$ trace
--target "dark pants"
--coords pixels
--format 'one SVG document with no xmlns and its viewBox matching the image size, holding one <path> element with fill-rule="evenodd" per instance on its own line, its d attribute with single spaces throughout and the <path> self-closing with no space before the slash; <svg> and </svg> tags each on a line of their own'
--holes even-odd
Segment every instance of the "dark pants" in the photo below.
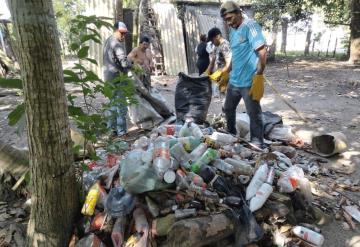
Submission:
<svg viewBox="0 0 360 247">
<path fill-rule="evenodd" d="M 262 110 L 259 102 L 252 99 L 249 93 L 250 87 L 236 87 L 230 84 L 229 84 L 227 89 L 225 102 L 223 107 L 223 111 L 225 114 L 227 122 L 227 126 L 229 133 L 236 135 L 236 109 L 242 98 L 244 99 L 246 110 L 250 118 L 250 137 L 252 142 L 259 144 L 263 144 L 263 135 L 264 137 L 263 125 Z"/>
</svg>

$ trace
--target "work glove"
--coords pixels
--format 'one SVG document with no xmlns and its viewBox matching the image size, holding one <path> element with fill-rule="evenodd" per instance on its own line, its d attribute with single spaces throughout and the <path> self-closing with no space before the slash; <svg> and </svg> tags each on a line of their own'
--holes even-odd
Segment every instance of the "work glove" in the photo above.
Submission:
<svg viewBox="0 0 360 247">
<path fill-rule="evenodd" d="M 210 75 L 209 76 L 209 77 L 212 81 L 217 82 L 220 80 L 222 74 L 221 70 L 218 70 L 216 71 Z"/>
<path fill-rule="evenodd" d="M 252 85 L 249 92 L 249 95 L 253 97 L 251 98 L 256 101 L 261 101 L 259 100 L 263 97 L 264 91 L 264 76 L 262 75 L 257 75 L 257 74 L 253 76 L 253 78 Z"/>
</svg>

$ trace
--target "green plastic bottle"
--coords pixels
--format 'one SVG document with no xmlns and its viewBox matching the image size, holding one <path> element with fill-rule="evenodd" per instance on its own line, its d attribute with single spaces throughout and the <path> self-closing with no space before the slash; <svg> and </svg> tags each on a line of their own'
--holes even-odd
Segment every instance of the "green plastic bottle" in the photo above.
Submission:
<svg viewBox="0 0 360 247">
<path fill-rule="evenodd" d="M 197 173 L 200 171 L 201 166 L 206 165 L 213 161 L 214 160 L 218 157 L 218 152 L 215 150 L 211 148 L 208 148 L 203 155 L 194 162 L 192 163 L 191 168 L 192 172 Z"/>
</svg>

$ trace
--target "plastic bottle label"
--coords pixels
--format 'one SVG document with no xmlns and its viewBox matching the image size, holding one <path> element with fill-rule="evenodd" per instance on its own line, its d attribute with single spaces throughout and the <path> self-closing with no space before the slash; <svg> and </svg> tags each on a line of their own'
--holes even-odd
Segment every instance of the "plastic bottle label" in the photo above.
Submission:
<svg viewBox="0 0 360 247">
<path fill-rule="evenodd" d="M 175 126 L 169 125 L 167 126 L 166 127 L 166 134 L 169 135 L 174 135 L 176 130 L 176 126 L 174 125 Z"/>
<path fill-rule="evenodd" d="M 170 151 L 169 149 L 159 148 L 157 149 L 155 149 L 154 152 L 154 159 L 158 157 L 162 157 L 165 158 L 169 160 L 170 158 Z"/>
</svg>

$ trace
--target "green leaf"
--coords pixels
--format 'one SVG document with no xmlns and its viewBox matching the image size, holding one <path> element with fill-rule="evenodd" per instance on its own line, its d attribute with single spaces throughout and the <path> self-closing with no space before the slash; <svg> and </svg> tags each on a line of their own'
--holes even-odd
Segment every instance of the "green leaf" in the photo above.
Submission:
<svg viewBox="0 0 360 247">
<path fill-rule="evenodd" d="M 92 40 L 98 43 L 100 41 L 95 34 L 88 34 L 81 37 L 81 43 L 84 43 L 89 40 Z"/>
<path fill-rule="evenodd" d="M 25 113 L 25 107 L 24 103 L 23 103 L 19 105 L 11 112 L 10 112 L 7 118 L 10 126 L 14 126 L 23 116 Z"/>
<path fill-rule="evenodd" d="M 77 43 L 72 43 L 70 46 L 70 50 L 75 51 L 79 49 L 80 47 L 81 46 Z"/>
<path fill-rule="evenodd" d="M 69 75 L 65 77 L 64 76 L 64 81 L 67 82 L 80 82 L 81 80 L 78 75 L 78 73 L 77 75 L 74 71 L 70 70 L 65 70 L 62 72 L 66 75 Z"/>
<path fill-rule="evenodd" d="M 4 88 L 8 88 L 23 89 L 22 80 L 20 79 L 8 79 L 0 77 L 0 87 Z"/>
<path fill-rule="evenodd" d="M 88 70 L 84 72 L 87 74 L 85 75 L 87 75 L 85 79 L 85 81 L 100 81 L 99 77 L 92 71 Z"/>
<path fill-rule="evenodd" d="M 89 58 L 85 58 L 86 60 L 93 64 L 98 65 L 97 61 L 94 59 Z"/>
<path fill-rule="evenodd" d="M 85 114 L 81 108 L 79 107 L 74 106 L 70 105 L 69 107 L 68 105 L 68 111 L 70 116 L 84 116 Z"/>
<path fill-rule="evenodd" d="M 74 103 L 74 99 L 78 98 L 77 97 L 71 94 L 67 95 L 67 98 L 69 102 L 73 105 L 74 105 L 75 101 Z"/>
<path fill-rule="evenodd" d="M 77 56 L 80 58 L 78 59 L 83 59 L 87 57 L 88 56 L 89 46 L 85 46 L 83 47 L 78 51 Z"/>
</svg>

